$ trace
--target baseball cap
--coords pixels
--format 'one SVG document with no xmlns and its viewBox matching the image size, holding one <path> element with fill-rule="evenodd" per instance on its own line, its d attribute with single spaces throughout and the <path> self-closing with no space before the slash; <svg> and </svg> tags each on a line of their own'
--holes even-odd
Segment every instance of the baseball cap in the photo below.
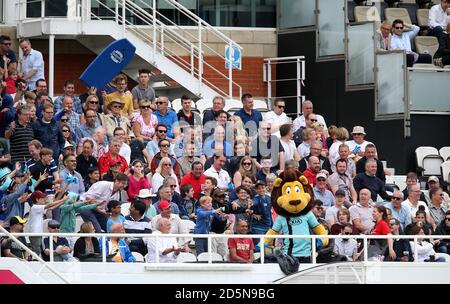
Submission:
<svg viewBox="0 0 450 304">
<path fill-rule="evenodd" d="M 264 181 L 260 180 L 259 180 L 255 183 L 255 187 L 259 186 L 260 185 L 266 186 L 266 183 Z"/>
<path fill-rule="evenodd" d="M 45 198 L 47 197 L 47 194 L 42 192 L 38 190 L 34 192 L 33 192 L 31 196 L 31 198 L 35 201 L 36 199 Z"/>
<path fill-rule="evenodd" d="M 50 220 L 48 223 L 48 227 L 51 228 L 58 228 L 60 227 L 60 223 L 56 220 Z"/>
<path fill-rule="evenodd" d="M 322 173 L 318 173 L 316 176 L 316 180 L 320 178 L 322 178 L 327 179 L 327 175 L 325 173 L 321 172 Z"/>
<path fill-rule="evenodd" d="M 433 182 L 439 183 L 439 180 L 437 176 L 431 176 L 428 178 L 428 182 L 435 181 Z"/>
<path fill-rule="evenodd" d="M 19 216 L 15 216 L 11 218 L 10 219 L 9 223 L 10 227 L 11 227 L 17 224 L 25 224 L 26 222 L 27 221 Z"/>
<path fill-rule="evenodd" d="M 164 200 L 160 201 L 160 202 L 158 206 L 158 209 L 161 210 L 166 209 L 170 207 L 170 203 L 168 201 Z"/>
<path fill-rule="evenodd" d="M 345 196 L 345 194 L 344 190 L 340 189 L 339 189 L 335 192 L 335 196 Z"/>
</svg>

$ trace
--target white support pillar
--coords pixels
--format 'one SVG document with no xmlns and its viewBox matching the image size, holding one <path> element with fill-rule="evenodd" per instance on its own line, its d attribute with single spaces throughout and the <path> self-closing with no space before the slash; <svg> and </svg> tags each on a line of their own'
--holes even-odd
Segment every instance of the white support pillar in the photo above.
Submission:
<svg viewBox="0 0 450 304">
<path fill-rule="evenodd" d="M 55 35 L 49 35 L 49 78 L 48 80 L 49 90 L 48 92 L 50 97 L 53 98 L 54 94 L 54 43 Z"/>
</svg>

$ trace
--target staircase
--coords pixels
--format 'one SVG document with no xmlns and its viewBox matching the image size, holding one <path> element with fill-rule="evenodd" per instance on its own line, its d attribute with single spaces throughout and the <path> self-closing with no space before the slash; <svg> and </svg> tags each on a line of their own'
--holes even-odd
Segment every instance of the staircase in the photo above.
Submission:
<svg viewBox="0 0 450 304">
<path fill-rule="evenodd" d="M 111 42 L 117 39 L 126 38 L 136 47 L 136 54 L 124 72 L 133 79 L 137 79 L 138 69 L 149 68 L 153 75 L 151 79 L 155 86 L 155 90 L 166 93 L 172 88 L 178 89 L 176 96 L 189 92 L 194 97 L 210 100 L 218 94 L 230 99 L 242 95 L 242 89 L 233 79 L 232 64 L 225 70 L 225 64 L 232 58 L 225 58 L 224 54 L 206 42 L 206 40 L 221 44 L 232 49 L 242 50 L 242 47 L 174 0 L 159 0 L 157 5 L 155 0 L 68 0 L 67 16 L 55 18 L 45 16 L 46 0 L 41 0 L 41 18 L 26 17 L 26 0 L 17 0 L 16 11 L 18 22 L 17 30 L 18 36 L 27 38 L 54 35 L 55 39 L 71 37 L 77 40 L 94 53 L 98 53 Z M 177 18 L 192 25 L 188 27 L 177 24 L 160 12 L 158 7 L 172 10 L 182 18 Z"/>
</svg>

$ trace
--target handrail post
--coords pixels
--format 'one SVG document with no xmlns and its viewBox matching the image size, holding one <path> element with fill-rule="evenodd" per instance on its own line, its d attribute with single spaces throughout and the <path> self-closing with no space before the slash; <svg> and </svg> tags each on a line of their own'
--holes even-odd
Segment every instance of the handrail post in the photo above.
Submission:
<svg viewBox="0 0 450 304">
<path fill-rule="evenodd" d="M 363 247 L 364 253 L 364 262 L 367 262 L 368 260 L 368 242 L 366 236 L 363 240 L 364 249 Z"/>
<path fill-rule="evenodd" d="M 267 63 L 267 70 L 268 88 L 268 96 L 269 100 L 272 100 L 272 72 L 271 74 L 272 63 L 270 59 L 269 59 Z"/>
<path fill-rule="evenodd" d="M 316 247 L 316 235 L 311 235 L 312 237 L 312 259 L 311 261 L 314 266 L 316 263 L 316 252 L 317 254 Z"/>
<path fill-rule="evenodd" d="M 157 47 L 157 43 L 156 24 L 156 0 L 153 0 L 152 5 L 153 24 L 153 61 L 157 60 L 155 58 L 155 56 Z"/>
<path fill-rule="evenodd" d="M 297 67 L 296 65 L 297 71 L 297 116 L 299 116 L 301 111 L 301 77 L 303 70 L 301 66 L 301 63 L 300 58 L 297 58 Z"/>
<path fill-rule="evenodd" d="M 119 0 L 116 0 L 115 3 L 115 20 L 116 24 L 119 24 Z"/>
<path fill-rule="evenodd" d="M 122 0 L 122 35 L 124 39 L 126 35 L 126 0 Z"/>
<path fill-rule="evenodd" d="M 44 19 L 45 17 L 45 0 L 41 0 L 41 18 Z"/>
<path fill-rule="evenodd" d="M 53 250 L 54 252 L 53 241 L 53 235 L 52 233 L 49 237 L 49 244 L 50 262 L 54 262 L 54 255 Z"/>
<path fill-rule="evenodd" d="M 198 20 L 198 47 L 199 57 L 198 62 L 199 68 L 198 66 L 199 76 L 198 74 L 199 86 L 198 90 L 199 94 L 201 92 L 202 84 L 203 64 L 203 60 L 202 43 L 202 29 L 201 20 Z"/>
<path fill-rule="evenodd" d="M 159 245 L 158 247 L 159 243 L 159 234 L 156 234 L 155 243 L 155 255 L 156 259 L 155 262 L 158 263 L 159 263 L 159 253 L 158 249 Z"/>
<path fill-rule="evenodd" d="M 212 262 L 212 241 L 211 236 L 209 233 L 207 238 L 208 246 L 208 264 L 211 264 Z"/>
<path fill-rule="evenodd" d="M 228 78 L 229 86 L 229 98 L 232 99 L 233 97 L 233 93 L 232 74 L 232 70 L 233 68 L 232 63 L 232 59 L 233 45 L 231 41 L 230 41 L 228 45 L 229 50 L 228 55 L 228 59 L 229 67 L 228 65 L 229 79 Z"/>
<path fill-rule="evenodd" d="M 165 25 L 163 24 L 161 24 L 161 28 L 160 41 L 161 50 L 161 54 L 164 55 L 165 51 L 164 46 L 165 48 L 164 43 L 164 37 Z"/>
<path fill-rule="evenodd" d="M 191 71 L 191 75 L 194 76 L 195 72 L 195 68 L 194 55 L 195 57 L 194 51 L 195 53 L 194 48 L 194 47 L 191 43 L 190 48 L 190 55 Z"/>
<path fill-rule="evenodd" d="M 265 256 L 264 243 L 264 237 L 260 237 L 260 254 L 261 264 L 264 264 L 265 260 Z"/>
<path fill-rule="evenodd" d="M 105 263 L 106 263 L 106 237 L 104 236 L 102 236 L 102 262 Z"/>
<path fill-rule="evenodd" d="M 418 239 L 416 235 L 414 238 L 414 262 L 417 263 L 418 263 Z"/>
</svg>

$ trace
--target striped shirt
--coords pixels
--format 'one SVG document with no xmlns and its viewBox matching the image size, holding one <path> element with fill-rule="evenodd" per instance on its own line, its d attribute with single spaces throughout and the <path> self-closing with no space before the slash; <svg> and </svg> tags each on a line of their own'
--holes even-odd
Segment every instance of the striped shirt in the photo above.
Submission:
<svg viewBox="0 0 450 304">
<path fill-rule="evenodd" d="M 25 126 L 20 125 L 16 120 L 15 124 L 16 124 L 15 130 L 10 138 L 10 148 L 11 160 L 13 164 L 16 162 L 24 162 L 30 158 L 28 147 L 28 143 L 34 139 L 33 130 L 30 123 Z"/>
</svg>

